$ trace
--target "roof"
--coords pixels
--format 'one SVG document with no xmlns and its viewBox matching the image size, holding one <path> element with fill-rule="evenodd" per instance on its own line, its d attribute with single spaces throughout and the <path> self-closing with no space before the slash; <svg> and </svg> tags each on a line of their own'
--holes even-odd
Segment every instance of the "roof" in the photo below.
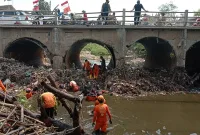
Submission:
<svg viewBox="0 0 200 135">
<path fill-rule="evenodd" d="M 5 6 L 0 6 L 0 11 L 3 10 L 17 10 L 11 5 L 3 5 Z"/>
</svg>

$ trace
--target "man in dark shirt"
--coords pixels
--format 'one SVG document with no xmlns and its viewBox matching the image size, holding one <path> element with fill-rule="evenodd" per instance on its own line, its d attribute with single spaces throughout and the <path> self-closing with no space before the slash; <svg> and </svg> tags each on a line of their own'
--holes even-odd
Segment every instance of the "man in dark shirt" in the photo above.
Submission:
<svg viewBox="0 0 200 135">
<path fill-rule="evenodd" d="M 139 0 L 137 1 L 137 5 L 136 3 L 132 11 L 136 10 L 135 11 L 134 18 L 134 25 L 138 25 L 140 20 L 141 10 L 142 8 L 145 12 L 149 12 L 145 10 L 142 4 L 141 5 Z"/>
<path fill-rule="evenodd" d="M 103 73 L 106 69 L 106 64 L 105 59 L 101 56 L 100 55 L 101 63 L 101 69 Z"/>
<path fill-rule="evenodd" d="M 103 20 L 107 21 L 108 19 L 108 15 L 111 11 L 110 4 L 109 5 L 109 0 L 105 0 L 107 1 L 104 3 L 103 3 L 101 11 L 101 15 Z M 107 24 L 107 22 L 104 23 Z"/>
</svg>

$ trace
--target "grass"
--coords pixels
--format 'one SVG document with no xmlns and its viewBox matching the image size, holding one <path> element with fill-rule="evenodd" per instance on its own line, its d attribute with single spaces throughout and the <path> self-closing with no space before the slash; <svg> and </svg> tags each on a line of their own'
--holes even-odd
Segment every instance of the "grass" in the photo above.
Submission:
<svg viewBox="0 0 200 135">
<path fill-rule="evenodd" d="M 107 56 L 111 55 L 109 51 L 105 48 L 98 44 L 94 43 L 90 43 L 86 45 L 82 50 L 83 51 L 90 51 L 92 55 L 99 56 Z"/>
</svg>

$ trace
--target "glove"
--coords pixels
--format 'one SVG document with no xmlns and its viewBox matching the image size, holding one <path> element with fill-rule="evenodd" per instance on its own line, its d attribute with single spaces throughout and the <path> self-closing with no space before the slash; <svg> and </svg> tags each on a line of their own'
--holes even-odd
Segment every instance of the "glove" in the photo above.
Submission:
<svg viewBox="0 0 200 135">
<path fill-rule="evenodd" d="M 93 128 L 95 125 L 94 121 L 92 124 Z"/>
<path fill-rule="evenodd" d="M 112 120 L 109 120 L 109 123 L 112 124 Z"/>
</svg>

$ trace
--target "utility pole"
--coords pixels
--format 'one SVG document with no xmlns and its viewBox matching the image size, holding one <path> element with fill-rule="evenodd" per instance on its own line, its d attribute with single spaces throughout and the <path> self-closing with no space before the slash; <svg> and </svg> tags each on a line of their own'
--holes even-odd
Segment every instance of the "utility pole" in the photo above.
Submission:
<svg viewBox="0 0 200 135">
<path fill-rule="evenodd" d="M 50 0 L 49 4 L 50 2 L 50 10 L 52 10 L 51 4 L 51 0 Z"/>
</svg>

